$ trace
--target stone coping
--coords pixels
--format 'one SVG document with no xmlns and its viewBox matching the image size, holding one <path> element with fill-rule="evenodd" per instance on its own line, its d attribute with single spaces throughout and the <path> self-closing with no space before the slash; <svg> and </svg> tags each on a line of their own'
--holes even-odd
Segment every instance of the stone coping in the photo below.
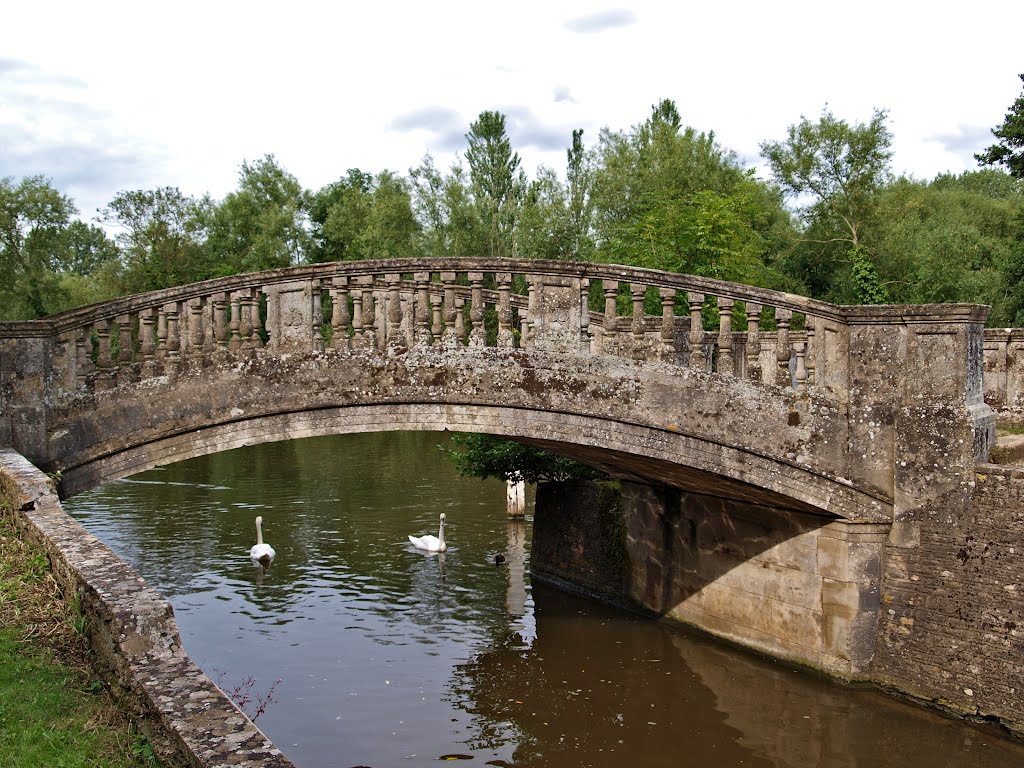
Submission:
<svg viewBox="0 0 1024 768">
<path fill-rule="evenodd" d="M 170 604 L 159 593 L 147 586 L 139 574 L 63 510 L 50 479 L 14 450 L 0 448 L 0 496 L 11 498 L 18 525 L 28 539 L 46 553 L 67 601 L 75 601 L 86 618 L 86 632 L 97 670 L 109 683 L 118 703 L 138 718 L 163 765 L 196 768 L 223 766 L 291 768 L 292 764 L 215 683 L 209 679 L 184 650 Z"/>
</svg>

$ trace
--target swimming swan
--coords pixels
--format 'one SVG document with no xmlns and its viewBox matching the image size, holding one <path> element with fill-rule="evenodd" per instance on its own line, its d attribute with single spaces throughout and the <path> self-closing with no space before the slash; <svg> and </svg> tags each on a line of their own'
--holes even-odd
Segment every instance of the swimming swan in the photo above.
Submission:
<svg viewBox="0 0 1024 768">
<path fill-rule="evenodd" d="M 269 567 L 276 554 L 274 550 L 270 545 L 263 542 L 261 524 L 262 526 L 262 517 L 257 515 L 255 522 L 257 537 L 257 542 L 250 550 L 249 554 L 253 562 L 261 565 L 265 568 Z"/>
<path fill-rule="evenodd" d="M 417 548 L 432 552 L 444 552 L 447 548 L 444 538 L 444 530 L 446 523 L 446 517 L 444 513 L 440 513 L 439 535 L 436 537 L 431 535 L 427 535 L 420 537 L 408 536 L 409 541 Z"/>
</svg>

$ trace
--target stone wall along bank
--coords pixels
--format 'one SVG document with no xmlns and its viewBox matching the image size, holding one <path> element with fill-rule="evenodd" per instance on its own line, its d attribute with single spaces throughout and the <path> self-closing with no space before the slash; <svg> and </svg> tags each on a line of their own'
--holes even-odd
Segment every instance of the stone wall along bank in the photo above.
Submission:
<svg viewBox="0 0 1024 768">
<path fill-rule="evenodd" d="M 76 600 L 86 619 L 86 632 L 98 673 L 108 682 L 119 703 L 135 715 L 164 766 L 200 768 L 227 766 L 271 768 L 291 768 L 292 764 L 205 674 L 196 666 L 183 649 L 171 606 L 144 582 L 139 574 L 64 512 L 49 479 L 16 452 L 0 448 L 0 501 L 13 508 L 22 533 L 47 555 L 66 600 Z"/>
</svg>

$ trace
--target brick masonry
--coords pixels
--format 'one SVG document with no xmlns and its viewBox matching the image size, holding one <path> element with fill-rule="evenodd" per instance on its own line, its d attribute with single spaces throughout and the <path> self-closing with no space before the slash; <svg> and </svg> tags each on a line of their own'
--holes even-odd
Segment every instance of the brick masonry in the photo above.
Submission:
<svg viewBox="0 0 1024 768">
<path fill-rule="evenodd" d="M 973 495 L 953 494 L 914 513 L 910 540 L 888 544 L 874 672 L 877 680 L 968 716 L 997 720 L 1018 735 L 1024 735 L 1024 523 L 1024 469 L 981 464 L 977 469 Z"/>
</svg>

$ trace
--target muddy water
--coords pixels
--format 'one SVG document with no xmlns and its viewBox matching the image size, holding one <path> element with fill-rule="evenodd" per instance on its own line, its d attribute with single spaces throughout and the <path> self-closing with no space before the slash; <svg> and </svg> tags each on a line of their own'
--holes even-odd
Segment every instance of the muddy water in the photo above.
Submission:
<svg viewBox="0 0 1024 768">
<path fill-rule="evenodd" d="M 394 433 L 312 439 L 244 448 L 147 472 L 69 500 L 66 507 L 172 601 L 187 650 L 209 675 L 237 697 L 275 743 L 299 766 L 434 766 L 438 758 L 465 759 L 471 764 L 534 766 L 792 766 L 1013 767 L 1024 765 L 1024 749 L 988 733 L 868 691 L 850 689 L 655 622 L 531 584 L 528 570 L 530 525 L 507 520 L 502 484 L 457 477 L 437 447 L 442 435 Z M 421 554 L 408 544 L 407 534 L 436 533 L 439 512 L 447 513 L 449 550 L 444 556 Z M 265 537 L 278 553 L 266 574 L 248 560 L 256 515 L 263 515 Z"/>
</svg>

